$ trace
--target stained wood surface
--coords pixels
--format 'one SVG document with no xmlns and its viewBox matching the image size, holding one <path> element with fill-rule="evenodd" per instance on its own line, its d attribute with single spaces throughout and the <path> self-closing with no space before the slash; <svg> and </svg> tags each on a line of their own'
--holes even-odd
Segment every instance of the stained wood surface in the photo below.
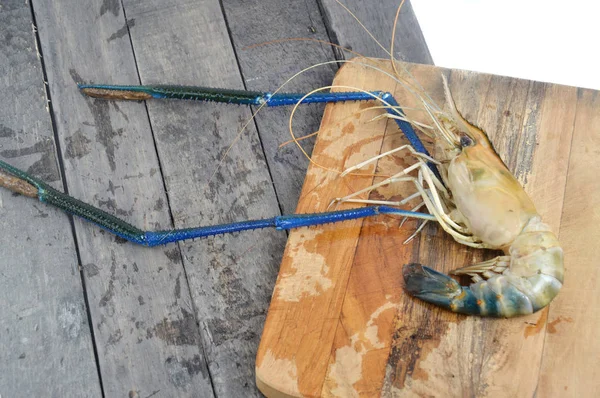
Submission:
<svg viewBox="0 0 600 398">
<path fill-rule="evenodd" d="M 600 349 L 592 336 L 599 323 L 594 313 L 597 289 L 592 246 L 600 231 L 593 215 L 600 202 L 600 194 L 589 183 L 600 170 L 592 160 L 598 150 L 596 121 L 598 109 L 597 93 L 574 88 L 462 71 L 453 71 L 422 65 L 407 66 L 438 105 L 444 103 L 440 74 L 447 76 L 459 110 L 472 122 L 487 131 L 501 157 L 525 187 L 545 221 L 559 234 L 565 253 L 566 279 L 564 288 L 550 308 L 530 316 L 511 319 L 483 319 L 452 314 L 411 298 L 403 292 L 402 265 L 416 261 L 446 272 L 495 254 L 461 247 L 434 225 L 427 226 L 415 242 L 401 244 L 416 228 L 415 221 L 399 228 L 399 219 L 383 217 L 325 227 L 300 229 L 290 233 L 257 357 L 257 382 L 267 396 L 558 396 L 596 396 L 599 386 L 596 364 Z M 327 106 L 313 155 L 315 162 L 339 171 L 404 142 L 393 123 L 369 122 L 374 115 L 364 111 L 364 103 Z M 299 203 L 299 212 L 325 210 L 332 199 L 372 183 L 369 177 L 340 177 L 311 164 Z M 387 78 L 361 66 L 349 64 L 336 75 L 335 84 L 352 82 L 366 89 L 384 88 L 393 92 L 400 103 L 410 108 L 417 102 Z M 409 155 L 384 158 L 365 172 L 389 175 L 412 163 Z M 409 185 L 379 188 L 370 198 L 398 198 L 414 191 Z M 417 120 L 427 120 L 419 112 L 409 111 Z M 378 65 L 391 71 L 385 60 Z"/>
<path fill-rule="evenodd" d="M 384 55 L 365 30 L 358 25 L 344 8 L 334 1 L 252 1 L 226 0 L 223 4 L 232 40 L 246 88 L 250 90 L 275 90 L 298 72 L 319 63 L 329 63 L 306 71 L 281 88 L 285 92 L 308 92 L 314 88 L 330 85 L 338 66 L 330 62 L 354 56 L 324 43 L 317 43 L 312 40 L 329 41 L 372 57 Z M 280 144 L 289 139 L 288 126 L 289 110 L 281 108 L 259 113 L 255 119 L 281 209 L 285 215 L 295 211 L 309 161 L 292 144 L 281 148 Z M 429 53 L 409 1 L 403 7 L 396 36 L 397 49 L 403 59 L 419 63 L 432 63 Z M 367 6 L 359 1 L 344 2 L 367 26 L 374 36 L 388 48 L 397 2 L 386 0 Z M 294 128 L 300 134 L 309 134 L 318 130 L 324 106 L 312 105 L 299 109 L 294 121 Z M 304 149 L 310 154 L 315 139 L 308 139 L 302 142 Z"/>
<path fill-rule="evenodd" d="M 205 104 L 173 102 L 167 104 L 156 102 L 147 105 L 157 144 L 174 223 L 177 228 L 218 224 L 272 216 L 278 206 L 254 124 L 250 125 L 239 142 L 231 148 L 225 161 L 219 162 L 251 114 L 246 107 L 223 108 L 222 104 Z M 202 344 L 208 357 L 212 384 L 216 394 L 226 396 L 250 396 L 256 394 L 256 389 L 249 381 L 253 377 L 252 366 L 268 300 L 276 271 L 275 267 L 285 242 L 285 235 L 274 231 L 254 231 L 241 237 L 228 235 L 180 245 L 187 276 L 202 335 Z M 164 2 L 127 1 L 128 17 L 137 21 L 130 34 L 138 62 L 142 83 L 158 83 L 167 76 L 179 83 L 242 89 L 243 85 L 218 1 L 207 1 L 176 7 Z M 173 26 L 170 36 L 162 35 L 159 28 L 166 23 Z M 160 57 L 156 57 L 156 47 L 163 49 Z M 235 190 L 229 182 L 235 182 Z"/>
<path fill-rule="evenodd" d="M 0 193 L 0 217 L 2 229 L 0 236 L 0 352 L 0 394 L 8 396 L 68 396 L 91 397 L 100 395 L 101 389 L 96 366 L 77 254 L 68 217 L 60 211 L 33 203 L 2 189 Z M 47 106 L 42 65 L 36 51 L 35 39 L 31 29 L 31 11 L 29 5 L 20 0 L 2 1 L 0 12 L 0 126 L 0 157 L 48 182 L 58 190 L 63 188 L 61 176 L 55 155 L 51 121 Z M 48 383 L 58 379 L 60 383 Z"/>
<path fill-rule="evenodd" d="M 595 90 L 578 90 L 578 99 L 573 128 L 572 149 L 570 153 L 560 233 L 559 237 L 565 249 L 566 263 L 568 279 L 562 293 L 555 301 L 550 309 L 547 333 L 538 392 L 539 396 L 598 396 L 600 392 L 598 357 L 600 346 L 597 336 L 598 327 L 600 320 L 597 310 L 600 306 L 600 278 L 597 260 L 600 255 L 600 249 L 597 243 L 600 238 L 600 212 L 600 188 L 596 181 L 599 170 L 597 159 L 600 152 L 600 98 Z"/>
<path fill-rule="evenodd" d="M 286 41 L 258 46 L 272 40 L 306 37 L 329 41 L 344 40 L 344 31 L 326 25 L 322 13 L 346 13 L 339 6 L 308 2 L 280 1 L 254 2 L 205 0 L 200 2 L 115 0 L 93 1 L 62 0 L 50 3 L 35 0 L 31 3 L 10 1 L 0 3 L 0 83 L 4 90 L 0 102 L 0 155 L 2 159 L 28 170 L 55 186 L 144 228 L 155 229 L 217 223 L 294 212 L 308 162 L 292 146 L 277 148 L 289 138 L 286 127 L 289 110 L 269 109 L 259 115 L 219 167 L 219 161 L 252 109 L 180 102 L 112 103 L 83 98 L 76 89 L 76 82 L 110 82 L 118 84 L 158 83 L 187 84 L 273 90 L 303 67 L 337 58 L 331 46 L 304 41 Z M 258 343 L 286 238 L 285 232 L 262 231 L 150 249 L 127 244 L 94 227 L 35 202 L 0 191 L 3 232 L 0 247 L 0 348 L 0 394 L 11 396 L 261 396 L 255 386 L 254 364 Z M 328 65 L 313 70 L 290 84 L 285 91 L 305 91 L 330 83 L 337 66 Z M 323 109 L 315 106 L 300 110 L 294 124 L 299 132 L 310 133 L 317 130 Z M 32 23 L 36 26 L 43 58 L 37 58 Z M 363 31 L 344 42 L 351 47 L 365 38 Z M 385 0 L 372 7 L 395 7 L 396 1 Z M 44 72 L 47 76 L 50 104 L 46 104 Z M 391 34 L 382 30 L 374 32 L 382 40 Z M 367 22 L 378 14 L 360 16 Z"/>
</svg>

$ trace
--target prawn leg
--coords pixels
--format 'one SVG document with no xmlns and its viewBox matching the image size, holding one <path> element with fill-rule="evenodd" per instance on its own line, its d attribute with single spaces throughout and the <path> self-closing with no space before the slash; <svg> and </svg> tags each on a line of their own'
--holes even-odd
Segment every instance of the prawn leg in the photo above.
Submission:
<svg viewBox="0 0 600 398">
<path fill-rule="evenodd" d="M 333 203 L 349 202 L 374 204 L 374 201 L 353 198 L 364 193 L 368 193 L 377 188 L 397 182 L 406 181 L 414 183 L 415 187 L 422 198 L 429 212 L 434 215 L 444 230 L 450 234 L 457 240 L 464 244 L 474 247 L 481 248 L 485 246 L 472 237 L 468 235 L 468 231 L 449 217 L 445 210 L 443 202 L 443 198 L 439 195 L 438 190 L 448 198 L 448 192 L 436 175 L 432 173 L 423 160 L 426 155 L 418 153 L 409 145 L 404 145 L 396 149 L 392 150 L 347 169 L 342 175 L 361 167 L 373 161 L 403 149 L 409 150 L 417 159 L 418 162 L 408 167 L 391 177 L 369 187 L 363 189 L 345 197 L 334 199 Z M 407 198 L 398 202 L 389 202 L 390 205 L 402 205 L 415 196 L 412 195 Z M 419 170 L 419 177 L 417 178 L 407 175 L 415 170 Z M 429 189 L 425 189 L 423 185 L 423 176 L 429 187 Z M 386 202 L 379 202 L 378 203 L 383 204 Z"/>
<path fill-rule="evenodd" d="M 391 115 L 404 117 L 405 115 L 398 103 L 391 93 L 382 91 L 363 92 L 359 91 L 351 92 L 316 92 L 309 95 L 300 93 L 276 93 L 192 86 L 156 85 L 116 85 L 94 84 L 79 84 L 78 86 L 82 93 L 91 97 L 112 100 L 178 99 L 233 104 L 240 104 L 272 107 L 316 103 L 333 103 L 351 101 L 370 101 L 379 98 L 385 105 L 386 112 Z M 394 118 L 396 123 L 414 149 L 430 158 L 431 156 L 417 135 L 411 124 L 405 120 Z M 437 177 L 441 179 L 438 171 L 433 162 L 428 162 L 428 166 Z"/>
<path fill-rule="evenodd" d="M 488 279 L 504 272 L 510 265 L 511 256 L 498 256 L 490 260 L 459 268 L 451 271 L 451 274 L 456 275 L 468 275 L 477 280 L 478 282 L 482 277 Z"/>
<path fill-rule="evenodd" d="M 385 206 L 374 206 L 320 213 L 279 216 L 265 219 L 253 220 L 203 227 L 157 231 L 144 231 L 98 208 L 78 200 L 53 188 L 47 184 L 25 172 L 0 160 L 0 185 L 13 191 L 31 197 L 37 197 L 39 201 L 61 209 L 66 212 L 80 217 L 128 241 L 150 247 L 180 241 L 211 236 L 228 233 L 272 227 L 281 230 L 286 230 L 294 228 L 332 223 L 384 214 L 393 214 L 430 220 L 435 219 L 429 214 L 413 212 Z"/>
</svg>

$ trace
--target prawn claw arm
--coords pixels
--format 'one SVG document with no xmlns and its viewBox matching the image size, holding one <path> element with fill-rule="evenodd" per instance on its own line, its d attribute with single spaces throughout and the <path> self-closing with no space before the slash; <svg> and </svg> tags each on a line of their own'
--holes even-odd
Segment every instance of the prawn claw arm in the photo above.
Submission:
<svg viewBox="0 0 600 398">
<path fill-rule="evenodd" d="M 359 91 L 337 92 L 316 92 L 309 95 L 302 93 L 276 93 L 205 87 L 168 85 L 118 85 L 96 84 L 77 84 L 83 94 L 95 98 L 115 100 L 179 99 L 200 101 L 265 106 L 271 107 L 295 105 L 300 102 L 304 104 L 315 103 L 333 103 L 351 101 L 369 101 L 379 98 L 385 105 L 386 112 L 395 116 L 405 116 L 400 106 L 391 93 L 380 91 L 365 92 Z M 431 158 L 431 156 L 411 125 L 406 121 L 395 118 L 394 120 L 413 148 Z M 440 175 L 436 167 L 432 162 L 428 162 L 429 167 L 441 181 Z"/>
<path fill-rule="evenodd" d="M 312 214 L 296 214 L 255 220 L 243 221 L 217 225 L 159 231 L 144 231 L 115 216 L 110 214 L 103 210 L 81 201 L 57 190 L 26 172 L 8 164 L 0 160 L 0 185 L 13 191 L 31 197 L 37 197 L 39 201 L 61 209 L 68 213 L 82 218 L 128 241 L 150 247 L 180 241 L 248 230 L 267 228 L 271 227 L 280 230 L 285 230 L 307 226 L 319 225 L 385 214 L 413 217 L 428 220 L 436 220 L 433 215 L 404 210 L 386 206 L 374 206 Z"/>
</svg>

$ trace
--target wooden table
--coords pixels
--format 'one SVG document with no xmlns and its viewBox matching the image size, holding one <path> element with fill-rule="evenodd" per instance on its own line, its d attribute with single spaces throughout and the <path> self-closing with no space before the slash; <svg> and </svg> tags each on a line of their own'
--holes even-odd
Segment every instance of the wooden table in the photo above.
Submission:
<svg viewBox="0 0 600 398">
<path fill-rule="evenodd" d="M 340 58 L 328 45 L 312 42 L 290 41 L 252 48 L 247 47 L 277 39 L 304 37 L 335 42 L 370 56 L 384 56 L 335 1 L 234 1 L 128 0 L 80 1 L 2 0 L 0 10 L 0 158 L 33 173 L 56 187 L 148 229 L 204 225 L 294 212 L 308 163 L 294 147 L 277 148 L 286 139 L 289 110 L 273 109 L 261 113 L 220 165 L 219 161 L 250 114 L 250 108 L 183 102 L 113 103 L 84 98 L 75 87 L 78 82 L 111 82 L 116 84 L 171 83 L 272 90 L 303 67 Z M 254 384 L 255 356 L 287 235 L 276 231 L 260 231 L 150 249 L 128 245 L 98 229 L 41 204 L 0 190 L 0 392 L 1 396 L 106 396 L 110 397 L 187 396 L 260 396 Z M 357 1 L 345 1 L 387 47 L 397 1 L 389 0 L 370 5 Z M 432 63 L 409 5 L 402 14 L 397 48 L 404 60 Z M 331 83 L 336 65 L 318 68 L 294 81 L 287 89 L 305 91 Z M 318 128 L 323 108 L 315 106 L 300 111 L 296 124 L 297 131 L 312 132 Z"/>
</svg>

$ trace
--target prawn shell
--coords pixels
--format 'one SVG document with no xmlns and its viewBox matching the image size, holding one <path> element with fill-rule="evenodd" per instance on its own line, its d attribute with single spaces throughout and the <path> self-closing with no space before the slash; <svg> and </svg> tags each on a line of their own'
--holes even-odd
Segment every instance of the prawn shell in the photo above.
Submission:
<svg viewBox="0 0 600 398">
<path fill-rule="evenodd" d="M 486 281 L 481 281 L 466 288 L 471 291 L 476 298 L 480 310 L 479 315 L 495 317 L 510 317 L 520 315 L 530 314 L 535 311 L 534 307 L 531 302 L 530 297 L 511 282 L 511 278 L 503 275 L 492 277 Z"/>
<path fill-rule="evenodd" d="M 501 275 L 477 283 L 470 286 L 462 286 L 449 276 L 419 264 L 413 263 L 404 266 L 403 272 L 406 290 L 415 297 L 454 312 L 471 315 L 478 315 L 492 317 L 509 317 L 530 314 L 543 307 L 543 302 L 551 300 L 557 293 L 555 279 L 551 278 L 553 287 L 546 292 L 541 292 L 543 288 L 539 280 L 530 282 L 518 277 Z M 531 297 L 538 297 L 536 300 Z"/>
<path fill-rule="evenodd" d="M 519 277 L 512 275 L 508 275 L 506 276 L 511 284 L 528 297 L 531 302 L 533 308 L 533 312 L 540 310 L 549 304 L 558 294 L 562 286 L 562 282 L 551 276 L 542 274 L 538 274 L 527 278 Z"/>
<path fill-rule="evenodd" d="M 539 219 L 534 219 L 525 227 L 523 231 L 514 241 L 509 250 L 512 259 L 511 266 L 511 272 L 515 275 L 523 277 L 530 277 L 538 274 L 542 274 L 553 277 L 562 283 L 564 279 L 563 251 L 555 234 L 550 231 L 548 226 L 540 222 Z"/>
<path fill-rule="evenodd" d="M 490 248 L 502 249 L 510 245 L 528 223 L 537 213 L 533 204 L 528 196 L 518 182 L 495 155 L 487 153 L 480 147 L 469 147 L 464 150 L 461 155 L 452 160 L 448 169 L 448 185 L 452 193 L 456 206 L 462 215 L 469 230 Z"/>
</svg>

